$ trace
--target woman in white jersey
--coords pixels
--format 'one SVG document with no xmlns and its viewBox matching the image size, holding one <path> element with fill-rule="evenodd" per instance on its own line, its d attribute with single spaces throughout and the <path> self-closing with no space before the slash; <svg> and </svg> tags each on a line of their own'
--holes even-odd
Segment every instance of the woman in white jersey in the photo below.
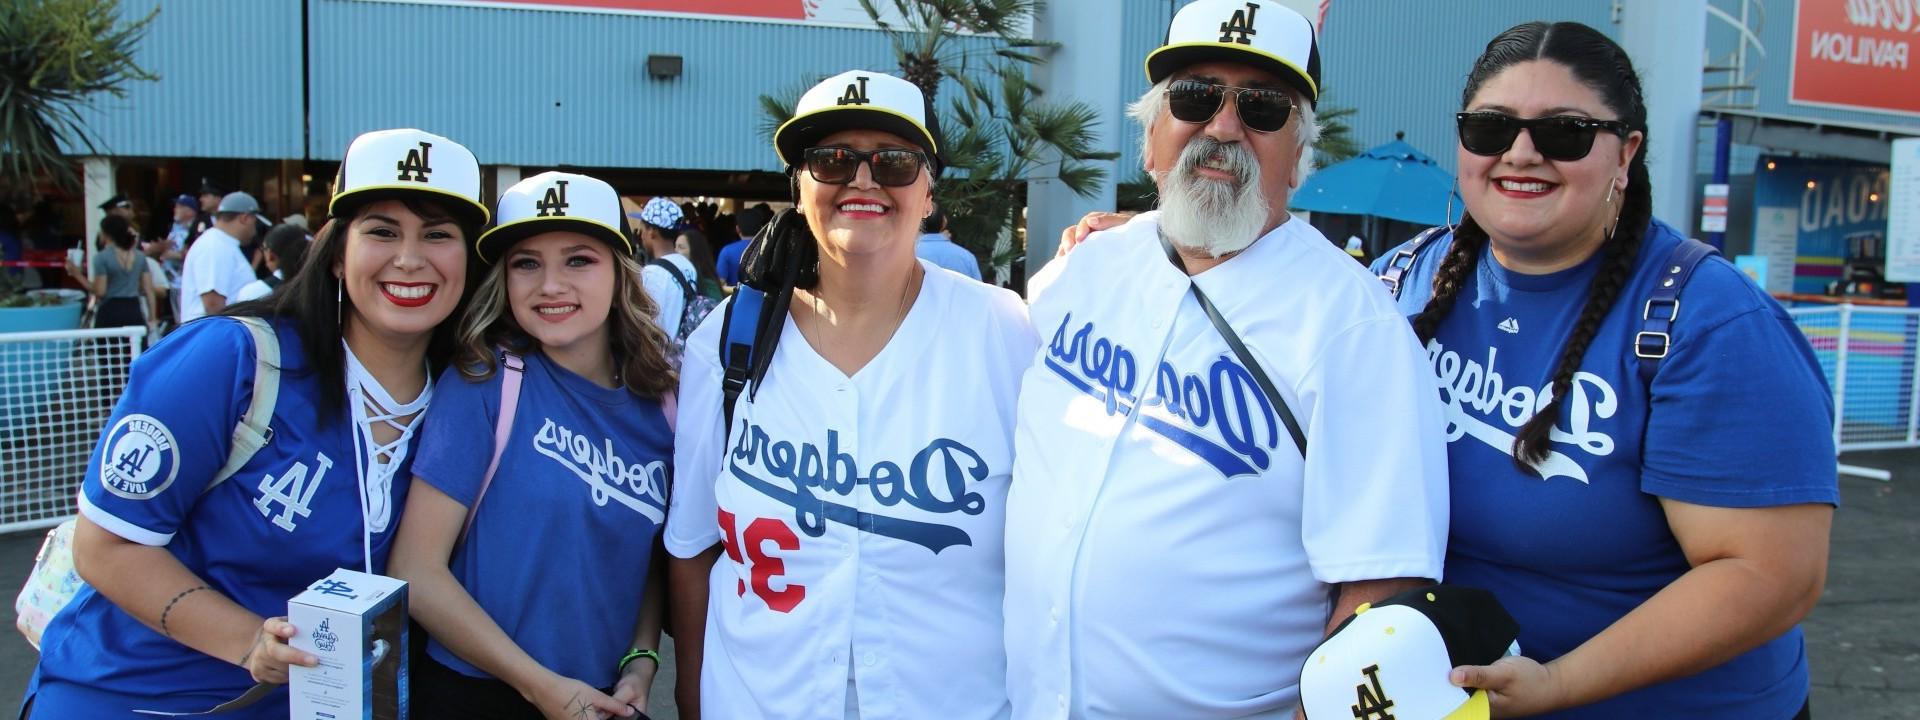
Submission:
<svg viewBox="0 0 1920 720">
<path fill-rule="evenodd" d="M 744 718 L 998 718 L 1007 716 L 1002 633 L 1003 523 L 1018 380 L 1038 345 L 1018 297 L 919 261 L 914 254 L 919 222 L 930 212 L 940 150 L 932 112 L 917 86 L 884 74 L 854 70 L 825 80 L 802 96 L 793 118 L 776 131 L 775 145 L 795 184 L 796 208 L 771 221 L 745 255 L 743 290 L 690 336 L 682 372 L 673 494 L 667 532 L 683 717 Z M 751 335 L 755 371 L 729 409 L 724 410 L 722 336 L 735 346 Z"/>
</svg>

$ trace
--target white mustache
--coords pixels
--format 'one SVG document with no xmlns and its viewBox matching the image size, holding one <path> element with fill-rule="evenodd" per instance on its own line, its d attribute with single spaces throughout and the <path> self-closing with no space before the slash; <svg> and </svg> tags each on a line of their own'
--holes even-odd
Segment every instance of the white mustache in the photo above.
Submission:
<svg viewBox="0 0 1920 720">
<path fill-rule="evenodd" d="M 1197 135 L 1183 150 L 1178 162 L 1177 171 L 1191 178 L 1199 167 L 1206 166 L 1225 172 L 1232 176 L 1237 186 L 1243 186 L 1257 179 L 1259 168 L 1257 158 L 1243 143 L 1224 143 L 1204 135 Z M 1208 162 L 1217 162 L 1218 166 L 1209 166 Z"/>
</svg>

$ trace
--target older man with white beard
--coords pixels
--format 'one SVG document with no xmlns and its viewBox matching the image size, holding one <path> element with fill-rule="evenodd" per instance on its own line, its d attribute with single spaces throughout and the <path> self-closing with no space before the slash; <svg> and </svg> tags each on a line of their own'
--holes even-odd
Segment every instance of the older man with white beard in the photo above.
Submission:
<svg viewBox="0 0 1920 720">
<path fill-rule="evenodd" d="M 1161 208 L 1095 237 L 1033 278 L 1031 316 L 1044 344 L 1025 377 L 1017 413 L 1015 464 L 1007 511 L 1006 626 L 1010 693 L 1017 718 L 1096 717 L 1216 718 L 1285 717 L 1294 712 L 1301 663 L 1334 622 L 1366 603 L 1440 577 L 1448 515 L 1443 414 L 1423 352 L 1377 280 L 1285 207 L 1311 163 L 1320 64 L 1312 28 L 1303 17 L 1269 0 L 1199 0 L 1178 11 L 1165 44 L 1147 58 L 1151 88 L 1130 111 L 1144 125 L 1145 164 L 1160 188 Z"/>
</svg>

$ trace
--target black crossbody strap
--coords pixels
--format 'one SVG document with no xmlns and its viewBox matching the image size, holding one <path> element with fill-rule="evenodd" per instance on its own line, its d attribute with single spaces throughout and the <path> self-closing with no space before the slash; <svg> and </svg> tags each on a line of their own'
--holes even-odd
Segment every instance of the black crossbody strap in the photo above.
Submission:
<svg viewBox="0 0 1920 720">
<path fill-rule="evenodd" d="M 1189 289 L 1213 325 L 1277 411 L 1290 436 L 1305 457 L 1307 449 L 1306 437 L 1285 399 L 1245 345 L 1199 286 L 1188 277 Z M 1171 263 L 1184 274 L 1184 265 L 1172 244 L 1162 234 L 1160 241 Z"/>
</svg>

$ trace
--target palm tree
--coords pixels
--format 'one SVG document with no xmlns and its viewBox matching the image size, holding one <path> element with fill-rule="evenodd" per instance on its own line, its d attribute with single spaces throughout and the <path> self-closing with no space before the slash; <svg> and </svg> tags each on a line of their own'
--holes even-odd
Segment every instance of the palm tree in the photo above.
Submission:
<svg viewBox="0 0 1920 720">
<path fill-rule="evenodd" d="M 61 147 L 86 149 L 97 154 L 95 138 L 80 113 L 99 92 L 124 97 L 126 82 L 157 80 L 157 76 L 137 66 L 132 53 L 158 12 L 158 7 L 139 21 L 121 22 L 119 0 L 6 0 L 0 3 L 0 187 L 22 192 L 43 177 L 70 187 L 79 179 Z"/>
<path fill-rule="evenodd" d="M 916 84 L 940 112 L 947 172 L 935 189 L 936 202 L 949 214 L 952 237 L 983 260 L 983 267 L 1005 267 L 1025 254 L 1016 237 L 1025 201 L 1025 181 L 1054 178 L 1079 195 L 1092 197 L 1107 179 L 1107 172 L 1091 162 L 1118 157 L 1094 146 L 1098 114 L 1084 103 L 1041 100 L 1042 90 L 1028 79 L 1029 66 L 1047 61 L 1043 55 L 1059 45 L 1022 36 L 1042 5 L 1038 0 L 860 0 L 874 24 L 889 33 L 902 77 Z M 804 85 L 760 98 L 768 135 L 790 116 Z M 941 107 L 939 94 L 945 82 L 960 90 Z"/>
</svg>

